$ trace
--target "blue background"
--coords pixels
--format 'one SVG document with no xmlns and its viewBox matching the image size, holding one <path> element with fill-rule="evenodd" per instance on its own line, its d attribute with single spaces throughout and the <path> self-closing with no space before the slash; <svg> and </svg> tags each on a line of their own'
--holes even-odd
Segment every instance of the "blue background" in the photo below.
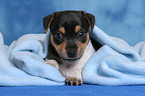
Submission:
<svg viewBox="0 0 145 96">
<path fill-rule="evenodd" d="M 43 33 L 44 31 L 42 21 L 43 17 L 52 13 L 56 11 L 69 10 L 83 10 L 90 13 L 94 14 L 96 18 L 96 25 L 104 31 L 109 35 L 115 36 L 123 39 L 133 46 L 137 43 L 141 41 L 145 41 L 145 0 L 0 0 L 0 33 L 1 31 L 4 37 L 5 43 L 5 44 L 9 45 L 12 41 L 16 40 L 21 36 L 25 34 L 39 33 Z M 15 96 L 21 96 L 19 95 L 28 96 L 36 95 L 43 96 L 48 96 L 48 94 L 50 94 L 56 96 L 60 95 L 65 96 L 69 94 L 74 96 L 80 94 L 89 96 L 88 95 L 90 94 L 96 96 L 109 96 L 126 96 L 143 96 L 145 88 L 144 86 L 104 86 L 90 85 L 87 85 L 83 86 L 75 87 L 65 86 L 57 86 L 51 87 L 47 86 L 29 87 L 0 87 L 0 96 L 8 95 Z"/>
<path fill-rule="evenodd" d="M 5 44 L 9 45 L 12 41 L 16 40 L 21 36 L 25 34 L 39 33 L 43 33 L 44 31 L 42 23 L 43 16 L 44 17 L 56 11 L 69 10 L 83 10 L 90 13 L 94 14 L 96 18 L 96 25 L 104 31 L 109 35 L 118 37 L 123 39 L 133 46 L 137 43 L 141 41 L 145 41 L 145 0 L 0 0 L 0 33 L 1 31 L 4 37 Z"/>
</svg>

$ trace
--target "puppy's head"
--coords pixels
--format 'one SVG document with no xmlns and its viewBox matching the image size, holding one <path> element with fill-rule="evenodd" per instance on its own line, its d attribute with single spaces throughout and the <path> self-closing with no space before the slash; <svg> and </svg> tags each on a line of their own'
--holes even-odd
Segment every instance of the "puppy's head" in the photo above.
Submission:
<svg viewBox="0 0 145 96">
<path fill-rule="evenodd" d="M 74 61 L 81 58 L 88 43 L 89 39 L 89 28 L 90 26 L 92 32 L 95 22 L 95 18 L 92 14 L 86 13 L 82 11 L 60 11 L 62 12 L 57 12 L 47 16 L 43 18 L 43 24 L 45 31 L 46 32 L 50 27 L 51 35 L 51 42 L 54 47 L 59 55 L 60 55 L 61 59 L 70 61 Z"/>
</svg>

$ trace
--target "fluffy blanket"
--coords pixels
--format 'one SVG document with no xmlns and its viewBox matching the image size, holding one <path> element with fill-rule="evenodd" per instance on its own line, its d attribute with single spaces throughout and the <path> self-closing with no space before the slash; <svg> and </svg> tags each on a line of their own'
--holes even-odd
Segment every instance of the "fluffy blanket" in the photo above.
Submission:
<svg viewBox="0 0 145 96">
<path fill-rule="evenodd" d="M 94 84 L 107 85 L 126 85 L 145 84 L 145 42 L 141 42 L 137 44 L 137 45 L 133 47 L 129 45 L 124 41 L 121 39 L 114 37 L 109 36 L 101 30 L 96 26 L 95 25 L 93 32 L 90 32 L 90 36 L 103 45 L 89 60 L 86 65 L 83 71 L 83 79 L 84 83 Z M 40 85 L 64 85 L 64 81 L 65 79 L 57 69 L 50 65 L 44 63 L 43 57 L 44 58 L 45 58 L 47 54 L 47 47 L 50 36 L 50 30 L 48 30 L 47 34 L 28 34 L 21 37 L 16 41 L 15 41 L 9 46 L 4 45 L 2 34 L 0 34 L 0 86 L 19 86 Z"/>
</svg>

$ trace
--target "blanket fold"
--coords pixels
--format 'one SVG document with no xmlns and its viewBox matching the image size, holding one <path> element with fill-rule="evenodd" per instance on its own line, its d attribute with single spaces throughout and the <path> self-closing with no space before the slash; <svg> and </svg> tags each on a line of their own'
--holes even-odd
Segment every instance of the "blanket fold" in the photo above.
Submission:
<svg viewBox="0 0 145 96">
<path fill-rule="evenodd" d="M 47 36 L 44 34 L 29 34 L 21 37 L 16 41 L 15 41 L 4 51 L 3 47 L 5 46 L 1 43 L 0 56 L 1 56 L 0 65 L 0 85 L 3 86 L 19 86 L 38 85 L 64 85 L 64 80 L 65 78 L 61 75 L 59 71 L 53 67 L 47 64 L 45 64 L 43 58 L 46 56 L 47 52 L 47 46 L 43 44 L 47 44 L 48 43 Z M 3 39 L 1 34 L 1 42 L 3 42 Z"/>
<path fill-rule="evenodd" d="M 123 40 L 115 37 L 109 36 L 101 30 L 96 26 L 94 26 L 94 28 L 93 32 L 90 32 L 90 36 L 95 40 L 101 44 L 103 45 L 89 60 L 84 68 L 83 73 L 83 79 L 84 83 L 94 84 L 107 85 L 126 85 L 145 84 L 145 42 L 141 42 L 137 44 L 133 47 Z M 59 71 L 51 65 L 45 64 L 43 58 L 45 58 L 47 54 L 47 49 L 50 36 L 50 29 L 49 31 L 48 29 L 47 34 L 28 34 L 21 37 L 16 41 L 13 41 L 11 45 L 9 46 L 4 45 L 3 37 L 1 33 L 0 34 L 0 86 L 19 86 L 40 85 L 64 85 L 65 77 L 63 77 Z"/>
</svg>

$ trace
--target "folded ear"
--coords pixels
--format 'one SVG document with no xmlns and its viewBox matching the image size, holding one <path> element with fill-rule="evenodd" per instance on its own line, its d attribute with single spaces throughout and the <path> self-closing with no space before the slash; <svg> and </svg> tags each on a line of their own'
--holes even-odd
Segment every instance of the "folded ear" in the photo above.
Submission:
<svg viewBox="0 0 145 96">
<path fill-rule="evenodd" d="M 44 33 L 46 33 L 48 29 L 49 28 L 52 21 L 54 17 L 54 14 L 50 15 L 49 15 L 43 18 L 43 26 L 45 30 Z"/>
<path fill-rule="evenodd" d="M 91 30 L 92 32 L 95 24 L 95 16 L 91 14 L 87 13 L 84 12 L 84 15 L 88 22 L 90 27 L 91 27 Z"/>
</svg>

